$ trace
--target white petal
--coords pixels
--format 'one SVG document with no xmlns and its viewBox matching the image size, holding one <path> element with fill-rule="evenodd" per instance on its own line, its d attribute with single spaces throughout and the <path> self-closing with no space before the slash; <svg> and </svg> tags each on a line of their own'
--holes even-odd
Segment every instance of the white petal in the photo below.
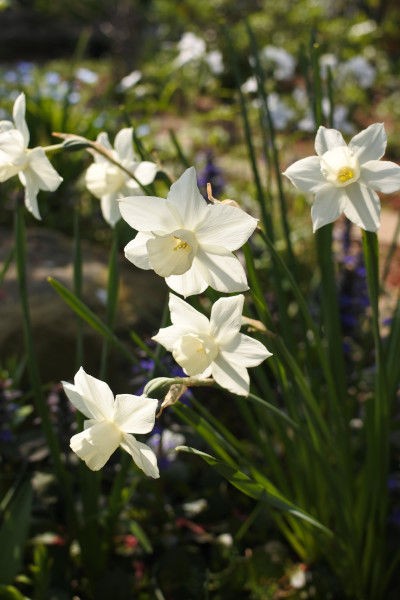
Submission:
<svg viewBox="0 0 400 600">
<path fill-rule="evenodd" d="M 283 174 L 300 190 L 307 193 L 317 193 L 326 182 L 326 181 L 321 171 L 320 162 L 320 158 L 317 156 L 311 156 L 297 161 L 288 167 Z"/>
<path fill-rule="evenodd" d="M 345 146 L 346 144 L 341 134 L 338 130 L 334 129 L 330 129 L 323 126 L 320 126 L 317 132 L 315 140 L 315 147 L 316 153 L 320 156 L 326 152 L 338 146 Z"/>
<path fill-rule="evenodd" d="M 97 163 L 95 162 L 89 166 L 86 172 L 85 177 L 85 182 L 86 186 L 91 193 L 96 197 L 100 199 L 105 195 L 109 193 L 109 186 L 107 182 L 106 175 L 106 170 L 107 166 L 103 163 Z"/>
<path fill-rule="evenodd" d="M 238 295 L 230 297 L 218 299 L 212 307 L 210 319 L 211 333 L 219 344 L 227 344 L 239 333 L 242 322 L 242 316 L 244 301 L 244 295 Z"/>
<path fill-rule="evenodd" d="M 249 376 L 246 368 L 240 365 L 229 363 L 220 353 L 212 364 L 212 375 L 216 382 L 222 387 L 236 394 L 246 396 L 249 392 Z"/>
<path fill-rule="evenodd" d="M 153 451 L 147 445 L 137 441 L 133 436 L 125 434 L 120 444 L 122 448 L 130 454 L 138 467 L 148 476 L 155 478 L 159 478 L 159 473 L 156 456 Z"/>
<path fill-rule="evenodd" d="M 314 232 L 325 225 L 335 221 L 343 211 L 346 198 L 344 190 L 346 188 L 338 188 L 328 185 L 324 189 L 317 194 L 315 199 L 311 208 L 311 215 L 313 223 L 313 230 Z"/>
<path fill-rule="evenodd" d="M 114 422 L 122 432 L 127 433 L 145 434 L 150 432 L 154 428 L 155 414 L 158 404 L 158 400 L 144 396 L 138 396 L 127 394 L 116 395 L 115 404 Z"/>
<path fill-rule="evenodd" d="M 203 272 L 204 270 L 196 255 L 193 260 L 192 267 L 182 275 L 172 275 L 166 278 L 165 280 L 167 284 L 171 289 L 185 297 L 196 294 L 200 294 L 208 287 L 208 283 L 205 278 Z"/>
<path fill-rule="evenodd" d="M 15 125 L 12 121 L 4 120 L 0 120 L 0 133 L 3 133 L 10 130 L 15 129 Z"/>
<path fill-rule="evenodd" d="M 171 293 L 169 295 L 169 303 L 170 315 L 172 323 L 180 329 L 187 332 L 209 333 L 210 329 L 210 322 L 208 318 L 182 299 Z"/>
<path fill-rule="evenodd" d="M 109 140 L 108 133 L 106 132 L 100 132 L 98 135 L 96 140 L 98 144 L 99 144 L 108 150 L 111 151 L 113 150 L 112 146 Z M 102 155 L 98 155 L 103 159 L 107 160 Z"/>
<path fill-rule="evenodd" d="M 13 108 L 13 117 L 16 127 L 23 137 L 25 148 L 27 148 L 29 143 L 29 131 L 26 122 L 25 117 L 26 107 L 25 96 L 22 92 L 15 101 Z"/>
<path fill-rule="evenodd" d="M 148 161 L 141 161 L 138 165 L 134 170 L 134 174 L 136 178 L 141 184 L 146 185 L 151 184 L 154 180 L 158 168 L 156 164 L 152 162 Z"/>
<path fill-rule="evenodd" d="M 200 244 L 221 246 L 231 251 L 240 248 L 248 239 L 254 231 L 259 221 L 242 210 L 228 205 L 218 204 L 209 205 L 205 208 L 203 220 L 196 228 L 196 238 Z"/>
<path fill-rule="evenodd" d="M 107 420 L 111 421 L 113 419 L 114 411 L 114 399 L 112 391 L 106 383 L 87 374 L 82 367 L 81 367 L 75 376 L 74 381 L 77 392 L 81 394 L 83 402 L 87 405 L 87 409 L 93 416 L 93 418 L 100 421 Z"/>
<path fill-rule="evenodd" d="M 123 218 L 131 227 L 138 231 L 150 232 L 152 231 L 164 233 L 166 234 L 180 228 L 180 224 L 168 208 L 166 200 L 162 198 L 147 196 L 131 196 L 133 197 L 122 198 L 119 202 L 120 211 Z"/>
<path fill-rule="evenodd" d="M 198 249 L 197 256 L 198 260 L 201 265 L 202 273 L 209 285 L 218 291 L 227 293 L 244 291 L 248 289 L 248 285 L 245 272 L 240 262 L 236 256 L 229 252 L 222 249 L 204 247 Z"/>
<path fill-rule="evenodd" d="M 195 230 L 196 226 L 203 218 L 207 203 L 198 190 L 196 174 L 194 167 L 189 167 L 171 187 L 167 197 L 167 202 L 172 208 L 177 215 L 179 215 L 180 223 L 176 229 L 181 228 L 186 229 Z"/>
<path fill-rule="evenodd" d="M 87 405 L 79 392 L 74 385 L 64 381 L 62 381 L 63 388 L 69 400 L 77 410 L 81 412 L 85 416 L 90 419 L 94 418 L 94 416 Z"/>
<path fill-rule="evenodd" d="M 354 184 L 345 188 L 348 199 L 344 206 L 344 212 L 348 219 L 360 227 L 368 231 L 375 231 L 379 228 L 380 222 L 380 202 L 379 198 L 375 192 L 363 185 Z"/>
<path fill-rule="evenodd" d="M 83 431 L 73 436 L 70 441 L 70 447 L 87 465 L 91 469 L 95 471 L 101 469 L 119 446 L 121 438 L 121 434 L 113 424 L 108 422 L 102 422 L 94 424 Z"/>
<path fill-rule="evenodd" d="M 104 219 L 113 227 L 119 221 L 121 217 L 119 209 L 119 204 L 117 200 L 117 194 L 107 194 L 101 198 L 101 208 Z"/>
<path fill-rule="evenodd" d="M 6 180 L 15 175 L 26 166 L 27 160 L 27 155 L 21 133 L 15 129 L 11 129 L 0 134 L 0 182 L 6 181 Z"/>
<path fill-rule="evenodd" d="M 387 140 L 386 134 L 383 123 L 377 123 L 371 125 L 352 138 L 349 144 L 349 148 L 355 152 L 359 161 L 361 164 L 371 160 L 376 160 L 381 158 L 385 152 Z"/>
<path fill-rule="evenodd" d="M 172 352 L 173 348 L 182 335 L 182 329 L 171 324 L 171 326 L 160 329 L 156 335 L 152 337 L 152 341 L 153 340 L 165 347 L 168 351 Z"/>
<path fill-rule="evenodd" d="M 170 234 L 165 236 L 157 236 L 148 240 L 147 247 L 149 258 L 149 262 L 154 271 L 162 277 L 168 277 L 171 275 L 181 275 L 190 269 L 192 264 L 194 255 L 193 248 L 189 245 L 184 246 L 180 249 L 177 245 L 177 239 Z"/>
<path fill-rule="evenodd" d="M 247 367 L 253 367 L 257 366 L 267 358 L 273 356 L 261 342 L 246 335 L 242 334 L 238 334 L 238 336 L 229 343 L 222 345 L 221 343 L 221 355 L 229 362 Z"/>
<path fill-rule="evenodd" d="M 132 141 L 133 129 L 131 128 L 124 128 L 118 132 L 115 138 L 114 147 L 119 157 L 120 161 L 134 161 L 133 140 Z"/>
<path fill-rule="evenodd" d="M 400 189 L 400 167 L 395 163 L 388 161 L 371 160 L 363 164 L 361 168 L 361 176 L 362 182 L 376 191 L 387 193 L 392 193 Z"/>
<path fill-rule="evenodd" d="M 37 195 L 39 191 L 39 186 L 37 178 L 34 172 L 27 169 L 23 172 L 19 172 L 19 178 L 21 182 L 25 188 L 25 198 L 24 196 L 25 205 L 28 211 L 31 212 L 36 219 L 41 220 L 41 218 L 38 207 L 37 199 Z"/>
<path fill-rule="evenodd" d="M 126 258 L 136 266 L 142 269 L 148 270 L 152 268 L 150 265 L 149 260 L 147 246 L 147 242 L 154 237 L 150 233 L 139 232 L 134 239 L 125 246 L 124 251 Z"/>
<path fill-rule="evenodd" d="M 28 168 L 36 177 L 39 189 L 46 191 L 55 191 L 63 180 L 63 179 L 57 172 L 51 164 L 42 147 L 37 147 L 29 152 L 28 156 L 29 160 L 29 164 Z"/>
</svg>

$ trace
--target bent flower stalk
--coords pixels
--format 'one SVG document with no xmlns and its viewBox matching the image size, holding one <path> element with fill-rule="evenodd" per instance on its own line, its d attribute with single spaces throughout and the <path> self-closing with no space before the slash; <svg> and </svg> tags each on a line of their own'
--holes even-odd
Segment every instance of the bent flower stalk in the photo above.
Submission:
<svg viewBox="0 0 400 600">
<path fill-rule="evenodd" d="M 19 176 L 20 181 L 25 188 L 25 206 L 37 219 L 41 218 L 38 210 L 37 195 L 39 190 L 50 191 L 55 191 L 63 180 L 51 164 L 47 157 L 43 148 L 39 147 L 28 149 L 30 136 L 25 117 L 26 107 L 25 96 L 22 92 L 15 101 L 13 108 L 13 122 L 5 120 L 0 121 L 0 182 L 4 182 L 15 175 Z"/>
<path fill-rule="evenodd" d="M 96 471 L 102 468 L 119 446 L 129 453 L 138 467 L 143 470 L 146 475 L 155 478 L 159 477 L 156 457 L 152 449 L 147 445 L 136 440 L 132 433 L 141 434 L 149 433 L 153 429 L 158 401 L 149 397 L 126 394 L 116 395 L 115 400 L 112 392 L 106 383 L 87 374 L 81 366 L 75 376 L 73 385 L 66 382 L 62 382 L 64 390 L 72 404 L 88 419 L 84 421 L 84 430 L 71 438 L 70 447 L 87 465 L 91 469 Z"/>
<path fill-rule="evenodd" d="M 315 141 L 316 156 L 307 157 L 292 164 L 283 174 L 298 188 L 303 192 L 316 194 L 311 210 L 314 232 L 321 227 L 336 220 L 342 212 L 352 222 L 365 230 L 375 232 L 380 226 L 380 201 L 376 192 L 391 193 L 400 189 L 400 167 L 392 162 L 379 160 L 385 152 L 387 140 L 384 126 L 381 122 L 370 126 L 353 137 L 348 146 L 339 131 L 321 126 L 318 130 Z"/>
<path fill-rule="evenodd" d="M 172 352 L 174 358 L 189 376 L 196 376 L 201 379 L 212 376 L 219 385 L 236 394 L 246 396 L 249 392 L 249 376 L 246 368 L 258 365 L 264 360 L 272 355 L 261 342 L 241 333 L 242 315 L 244 300 L 244 295 L 221 298 L 215 302 L 211 310 L 210 319 L 196 310 L 183 300 L 171 293 L 169 297 L 169 305 L 172 325 L 161 329 L 152 339 L 164 346 L 168 351 Z"/>
<path fill-rule="evenodd" d="M 128 173 L 109 160 L 103 155 L 93 150 L 88 150 L 93 156 L 94 162 L 87 170 L 85 177 L 86 185 L 89 191 L 101 201 L 101 208 L 104 219 L 113 227 L 121 217 L 117 200 L 128 195 L 135 195 L 142 192 L 139 184 L 147 185 L 153 182 L 157 171 L 157 165 L 149 161 L 138 161 L 134 153 L 132 141 L 133 128 L 124 128 L 117 133 L 113 148 L 110 143 L 107 133 L 101 132 L 98 136 L 96 141 L 98 145 L 102 146 L 111 157 L 118 162 L 126 169 L 133 174 L 136 180 L 130 177 Z"/>
<path fill-rule="evenodd" d="M 208 204 L 198 189 L 195 169 L 191 167 L 172 185 L 167 199 L 144 196 L 128 197 L 120 200 L 120 209 L 123 219 L 140 233 L 125 247 L 125 255 L 133 264 L 143 269 L 152 269 L 159 275 L 164 277 L 168 286 L 185 297 L 202 293 L 208 286 L 225 293 L 248 290 L 246 274 L 239 260 L 232 252 L 240 247 L 246 242 L 257 226 L 257 220 L 238 208 L 222 204 Z"/>
</svg>

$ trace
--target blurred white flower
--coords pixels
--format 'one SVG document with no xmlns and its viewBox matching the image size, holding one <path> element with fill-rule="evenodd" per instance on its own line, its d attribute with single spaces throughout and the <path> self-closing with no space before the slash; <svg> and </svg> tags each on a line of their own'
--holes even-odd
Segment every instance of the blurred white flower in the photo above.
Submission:
<svg viewBox="0 0 400 600">
<path fill-rule="evenodd" d="M 135 70 L 130 73 L 121 79 L 121 80 L 117 87 L 118 91 L 126 91 L 131 88 L 135 86 L 140 80 L 142 78 L 142 74 L 140 70 Z"/>
<path fill-rule="evenodd" d="M 221 52 L 217 50 L 208 52 L 205 59 L 210 68 L 211 72 L 216 75 L 221 74 L 224 70 L 223 58 Z"/>
<path fill-rule="evenodd" d="M 99 78 L 97 73 L 87 68 L 83 67 L 77 69 L 75 73 L 75 77 L 80 80 L 80 81 L 89 85 L 93 85 L 93 84 L 97 83 L 98 79 Z"/>
<path fill-rule="evenodd" d="M 249 376 L 246 368 L 256 366 L 272 355 L 262 343 L 246 335 L 240 333 L 244 300 L 244 295 L 221 298 L 212 305 L 210 319 L 170 292 L 169 301 L 169 306 L 172 325 L 161 329 L 152 339 L 164 346 L 189 376 L 194 376 L 202 379 L 212 376 L 220 386 L 227 389 L 233 393 L 246 396 L 249 392 Z"/>
<path fill-rule="evenodd" d="M 101 200 L 101 207 L 104 219 L 113 227 L 121 217 L 118 205 L 117 199 L 129 195 L 143 193 L 138 182 L 144 185 L 148 185 L 154 180 L 157 170 L 157 165 L 152 162 L 139 160 L 135 157 L 132 140 L 133 128 L 124 128 L 118 132 L 115 138 L 114 149 L 110 144 L 107 132 L 101 132 L 98 136 L 96 142 L 102 146 L 114 160 L 118 162 L 136 177 L 136 181 L 125 171 L 115 164 L 111 162 L 103 155 L 93 150 L 89 150 L 94 158 L 94 162 L 87 170 L 85 178 L 87 188 L 95 196 Z"/>
<path fill-rule="evenodd" d="M 272 62 L 274 66 L 274 77 L 279 80 L 291 79 L 294 75 L 296 63 L 292 55 L 282 48 L 271 45 L 266 45 L 261 52 L 261 57 L 265 59 L 269 62 Z"/>
<path fill-rule="evenodd" d="M 348 33 L 349 37 L 358 38 L 373 32 L 377 29 L 377 25 L 376 21 L 372 20 L 366 20 L 355 24 L 349 29 Z"/>
<path fill-rule="evenodd" d="M 376 75 L 376 69 L 362 56 L 357 56 L 351 59 L 350 59 L 341 65 L 340 74 L 340 78 L 341 80 L 349 76 L 354 78 L 362 88 L 370 88 L 374 83 Z"/>
<path fill-rule="evenodd" d="M 39 147 L 28 149 L 30 135 L 25 118 L 26 105 L 25 96 L 22 92 L 15 101 L 13 108 L 13 116 L 14 122 L 8 121 L 0 121 L 0 183 L 18 174 L 20 180 L 25 189 L 25 204 L 27 208 L 37 219 L 41 218 L 38 210 L 37 197 L 39 190 L 50 191 L 55 191 L 63 180 L 53 167 L 47 157 L 43 148 Z"/>
<path fill-rule="evenodd" d="M 202 293 L 209 285 L 218 291 L 227 292 L 244 291 L 248 288 L 246 275 L 240 261 L 232 252 L 244 244 L 256 228 L 258 221 L 240 209 L 221 204 L 208 204 L 198 190 L 195 168 L 191 167 L 171 186 L 167 199 L 155 197 L 130 197 L 121 199 L 119 204 L 122 217 L 133 228 L 140 232 L 125 248 L 125 257 L 141 269 L 153 269 L 158 275 L 165 277 L 168 287 L 184 296 Z"/>
<path fill-rule="evenodd" d="M 203 58 L 206 52 L 206 45 L 204 40 L 191 32 L 185 32 L 182 37 L 178 43 L 177 46 L 179 53 L 178 57 L 175 59 L 174 64 L 179 67 L 191 61 L 196 60 Z"/>
<path fill-rule="evenodd" d="M 255 76 L 253 76 L 249 78 L 241 85 L 241 89 L 243 93 L 253 93 L 257 92 L 258 89 L 257 80 Z"/>
<path fill-rule="evenodd" d="M 339 131 L 321 126 L 318 130 L 315 141 L 316 156 L 307 157 L 292 164 L 284 173 L 294 185 L 304 192 L 316 194 L 311 210 L 314 232 L 321 227 L 336 220 L 342 212 L 355 224 L 368 231 L 376 231 L 380 224 L 380 201 L 376 192 L 391 193 L 400 189 L 400 167 L 392 162 L 379 160 L 384 154 L 387 140 L 383 124 L 377 123 L 370 126 L 353 137 L 348 146 Z"/>
<path fill-rule="evenodd" d="M 112 391 L 106 383 L 87 374 L 81 366 L 75 376 L 73 385 L 66 382 L 62 382 L 64 390 L 72 404 L 88 419 L 84 421 L 84 430 L 71 438 L 70 447 L 87 465 L 90 469 L 96 471 L 102 468 L 119 446 L 129 453 L 138 467 L 144 471 L 146 475 L 155 478 L 159 477 L 156 455 L 147 445 L 137 441 L 132 434 L 147 434 L 153 429 L 158 401 L 146 396 L 138 396 L 127 394 L 118 395 L 114 398 Z"/>
<path fill-rule="evenodd" d="M 273 124 L 276 129 L 280 130 L 285 128 L 290 120 L 294 118 L 294 111 L 284 103 L 281 99 L 278 94 L 272 93 L 268 95 L 267 102 Z"/>
</svg>

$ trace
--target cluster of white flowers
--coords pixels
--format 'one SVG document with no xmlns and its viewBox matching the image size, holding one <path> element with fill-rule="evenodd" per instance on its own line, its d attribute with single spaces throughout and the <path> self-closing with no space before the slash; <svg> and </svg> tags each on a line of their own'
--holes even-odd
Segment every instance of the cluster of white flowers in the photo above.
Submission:
<svg viewBox="0 0 400 600">
<path fill-rule="evenodd" d="M 241 262 L 233 252 L 245 244 L 257 227 L 257 220 L 231 202 L 207 202 L 200 193 L 194 167 L 187 169 L 172 186 L 166 198 L 141 195 L 141 186 L 152 184 L 158 165 L 148 161 L 139 161 L 134 154 L 132 142 L 133 128 L 124 128 L 116 135 L 113 149 L 105 132 L 101 133 L 89 151 L 95 160 L 86 173 L 86 186 L 100 200 L 104 218 L 112 227 L 122 217 L 138 234 L 125 248 L 125 257 L 139 268 L 154 270 L 170 288 L 184 297 L 203 293 L 209 286 L 222 293 L 242 292 L 248 289 L 247 277 Z M 380 201 L 376 192 L 392 193 L 400 188 L 400 167 L 393 162 L 379 161 L 386 149 L 386 135 L 383 124 L 374 124 L 352 138 L 348 146 L 338 130 L 319 127 L 315 141 L 316 155 L 294 162 L 284 173 L 299 190 L 316 195 L 311 209 L 314 231 L 333 221 L 342 213 L 363 229 L 376 232 L 380 222 Z M 248 368 L 257 366 L 272 355 L 262 343 L 240 332 L 244 302 L 243 294 L 220 298 L 212 305 L 209 319 L 177 295 L 169 293 L 169 305 L 171 325 L 160 329 L 153 339 L 167 349 L 188 376 L 199 382 L 211 377 L 220 386 L 235 394 L 248 396 L 250 387 Z M 121 447 L 131 455 L 135 463 L 149 476 L 158 477 L 157 459 L 151 448 L 135 439 L 132 434 L 146 434 L 153 430 L 158 401 L 150 397 L 125 394 L 114 396 L 107 384 L 89 375 L 81 368 L 75 376 L 74 385 L 62 382 L 70 402 L 86 417 L 83 431 L 73 436 L 70 443 L 72 449 L 93 471 L 102 468 L 117 448 Z M 62 180 L 48 160 L 43 147 L 28 149 L 29 133 L 25 119 L 25 97 L 21 93 L 14 104 L 13 121 L 0 121 L 0 182 L 17 174 L 25 188 L 26 207 L 39 219 L 36 196 L 39 190 L 55 190 Z"/>
</svg>

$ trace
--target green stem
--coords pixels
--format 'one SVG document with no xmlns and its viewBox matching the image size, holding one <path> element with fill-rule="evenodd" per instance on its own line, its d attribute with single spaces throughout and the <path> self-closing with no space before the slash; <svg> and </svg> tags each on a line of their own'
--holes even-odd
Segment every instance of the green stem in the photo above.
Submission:
<svg viewBox="0 0 400 600">
<path fill-rule="evenodd" d="M 118 298 L 119 279 L 118 268 L 118 222 L 113 229 L 112 245 L 109 258 L 108 269 L 106 316 L 106 323 L 111 332 L 113 329 L 115 320 Z M 103 341 L 100 368 L 100 378 L 103 379 L 106 377 L 107 369 L 107 362 L 109 354 L 110 344 L 108 339 L 104 337 Z"/>
<path fill-rule="evenodd" d="M 26 273 L 26 238 L 23 203 L 19 201 L 15 215 L 15 245 L 17 272 L 23 321 L 23 331 L 26 350 L 28 371 L 33 395 L 35 408 L 40 418 L 42 428 L 54 465 L 56 476 L 65 495 L 67 518 L 71 525 L 74 521 L 73 510 L 73 502 L 69 477 L 61 460 L 61 450 L 51 422 L 49 412 L 43 393 L 34 345 L 28 298 L 28 293 Z"/>
</svg>

